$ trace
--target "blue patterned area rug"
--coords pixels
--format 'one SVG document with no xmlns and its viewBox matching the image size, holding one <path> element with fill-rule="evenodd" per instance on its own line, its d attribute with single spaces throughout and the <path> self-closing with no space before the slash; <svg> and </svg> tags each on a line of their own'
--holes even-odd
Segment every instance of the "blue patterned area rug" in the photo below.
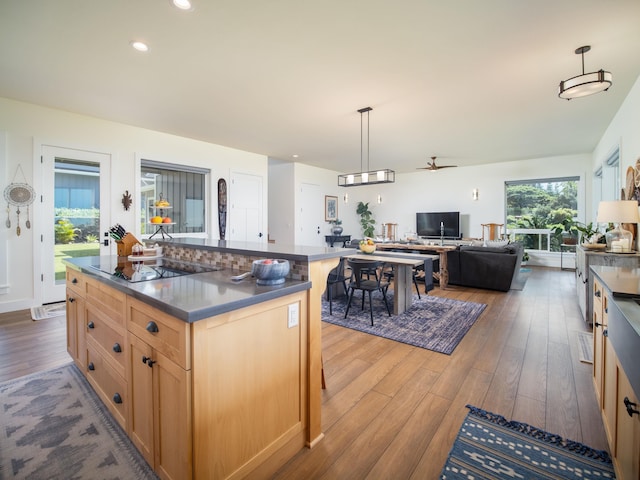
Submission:
<svg viewBox="0 0 640 480">
<path fill-rule="evenodd" d="M 564 439 L 558 435 L 549 433 L 527 424 L 508 420 L 501 416 L 467 405 L 470 410 L 462 425 L 441 475 L 441 479 L 453 480 L 464 479 L 486 480 L 515 479 L 614 479 L 615 475 L 611 460 L 607 452 L 593 449 L 580 443 Z"/>
<path fill-rule="evenodd" d="M 0 384 L 0 479 L 158 479 L 154 473 L 98 398 L 74 364 L 16 379 Z"/>
<path fill-rule="evenodd" d="M 361 298 L 359 294 L 355 294 L 348 316 L 345 320 L 346 301 L 344 297 L 333 301 L 333 315 L 329 315 L 329 303 L 323 300 L 322 309 L 322 320 L 326 322 L 445 354 L 450 355 L 486 307 L 486 304 L 467 302 L 425 295 L 420 300 L 415 294 L 411 307 L 401 315 L 388 316 L 380 293 L 375 292 L 373 300 L 374 318 L 374 325 L 370 326 L 370 318 L 367 299 L 365 303 L 365 309 L 361 311 Z M 393 292 L 387 292 L 387 298 L 391 308 L 393 304 Z"/>
</svg>

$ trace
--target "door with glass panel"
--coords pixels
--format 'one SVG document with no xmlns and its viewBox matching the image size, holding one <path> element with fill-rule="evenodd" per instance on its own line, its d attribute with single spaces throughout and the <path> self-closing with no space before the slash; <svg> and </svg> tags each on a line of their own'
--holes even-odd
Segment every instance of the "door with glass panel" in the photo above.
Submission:
<svg viewBox="0 0 640 480">
<path fill-rule="evenodd" d="M 42 149 L 43 180 L 41 225 L 38 227 L 41 233 L 42 246 L 41 255 L 41 303 L 45 304 L 65 300 L 65 270 L 64 259 L 87 256 L 108 255 L 111 247 L 103 244 L 101 232 L 107 232 L 109 223 L 108 195 L 109 175 L 111 155 L 107 154 L 44 145 Z"/>
</svg>

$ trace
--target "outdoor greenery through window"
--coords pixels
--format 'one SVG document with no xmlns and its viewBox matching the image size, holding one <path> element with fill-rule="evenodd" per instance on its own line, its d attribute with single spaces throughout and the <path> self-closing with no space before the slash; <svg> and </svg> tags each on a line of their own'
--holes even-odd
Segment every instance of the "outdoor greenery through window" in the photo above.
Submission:
<svg viewBox="0 0 640 480">
<path fill-rule="evenodd" d="M 206 206 L 206 181 L 210 170 L 180 165 L 176 165 L 146 160 L 141 160 L 141 233 L 159 237 L 163 233 L 171 235 L 175 234 L 205 232 Z M 158 205 L 161 200 L 168 202 L 168 207 L 164 204 Z M 158 231 L 162 224 L 162 231 Z"/>
<path fill-rule="evenodd" d="M 526 249 L 556 252 L 560 252 L 560 245 L 564 243 L 576 243 L 578 239 L 577 221 L 578 213 L 578 177 L 556 179 L 547 179 L 513 182 L 506 182 L 507 230 L 511 232 L 517 241 L 521 242 Z"/>
</svg>

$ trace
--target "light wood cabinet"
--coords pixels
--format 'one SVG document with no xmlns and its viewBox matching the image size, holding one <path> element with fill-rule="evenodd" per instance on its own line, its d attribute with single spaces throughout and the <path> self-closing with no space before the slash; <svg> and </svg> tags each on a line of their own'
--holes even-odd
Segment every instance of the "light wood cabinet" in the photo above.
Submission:
<svg viewBox="0 0 640 480">
<path fill-rule="evenodd" d="M 617 418 L 616 454 L 614 458 L 617 468 L 617 477 L 621 480 L 640 480 L 640 412 L 640 403 L 633 391 L 628 379 L 623 371 L 619 368 L 618 373 L 617 392 L 619 410 Z M 636 413 L 628 414 L 634 411 L 635 409 Z"/>
<path fill-rule="evenodd" d="M 66 296 L 66 302 L 67 350 L 70 355 L 79 368 L 84 371 L 86 364 L 85 321 L 85 301 L 83 297 L 79 295 L 71 289 L 67 289 Z"/>
<path fill-rule="evenodd" d="M 161 478 L 178 480 L 192 478 L 192 452 L 191 371 L 184 368 L 191 364 L 187 357 L 189 324 L 181 321 L 132 298 L 128 298 L 129 360 L 128 375 L 131 401 L 130 418 L 130 436 L 133 442 Z"/>
<path fill-rule="evenodd" d="M 593 373 L 594 385 L 617 477 L 621 480 L 640 480 L 640 413 L 629 415 L 627 409 L 629 404 L 632 410 L 640 410 L 640 404 L 622 367 L 609 337 L 609 329 L 613 321 L 609 315 L 621 315 L 616 308 L 611 308 L 612 295 L 596 275 L 593 281 L 593 303 L 594 352 Z"/>
</svg>

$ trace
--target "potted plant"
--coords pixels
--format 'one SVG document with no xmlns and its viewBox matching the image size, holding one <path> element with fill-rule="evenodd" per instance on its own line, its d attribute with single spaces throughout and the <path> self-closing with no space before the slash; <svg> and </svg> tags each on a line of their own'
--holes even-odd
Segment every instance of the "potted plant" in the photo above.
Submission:
<svg viewBox="0 0 640 480">
<path fill-rule="evenodd" d="M 556 235 L 561 234 L 562 236 L 562 244 L 568 245 L 572 245 L 577 244 L 578 236 L 579 229 L 577 227 L 577 223 L 571 218 L 564 218 L 561 223 L 555 224 L 550 226 L 553 231 Z"/>
<path fill-rule="evenodd" d="M 357 209 L 357 214 L 360 215 L 360 223 L 364 237 L 373 238 L 375 231 L 375 221 L 372 213 L 369 209 L 369 203 L 358 202 Z"/>
<path fill-rule="evenodd" d="M 599 240 L 604 240 L 604 236 L 598 229 L 598 225 L 591 222 L 588 224 L 576 223 L 576 229 L 580 232 L 581 236 L 581 243 L 592 244 L 603 243 Z"/>
<path fill-rule="evenodd" d="M 530 258 L 529 253 L 526 251 L 524 251 L 523 256 L 521 261 L 521 265 L 523 266 L 527 265 Z"/>
<path fill-rule="evenodd" d="M 340 219 L 336 218 L 336 219 L 329 222 L 332 226 L 332 231 L 333 235 L 341 235 L 343 231 L 343 227 L 341 226 L 342 222 Z"/>
</svg>

